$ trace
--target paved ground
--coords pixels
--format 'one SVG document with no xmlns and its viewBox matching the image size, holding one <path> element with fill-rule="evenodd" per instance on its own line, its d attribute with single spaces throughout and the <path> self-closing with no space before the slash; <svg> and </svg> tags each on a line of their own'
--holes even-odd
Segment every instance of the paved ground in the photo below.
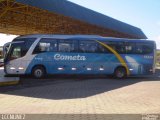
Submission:
<svg viewBox="0 0 160 120">
<path fill-rule="evenodd" d="M 47 79 L 41 80 L 36 80 L 29 78 L 21 78 L 21 81 L 19 85 L 13 86 L 4 87 L 0 87 L 0 113 L 26 113 L 30 114 L 39 113 L 52 114 L 50 113 L 65 114 L 113 114 L 111 113 L 118 114 L 143 114 L 160 113 L 160 79 L 157 73 L 157 75 L 153 77 L 143 78 L 129 78 L 125 80 L 116 80 L 108 78 L 102 76 L 96 77 L 84 77 L 76 76 L 78 77 L 72 76 L 53 76 Z"/>
<path fill-rule="evenodd" d="M 3 67 L 0 67 L 0 87 L 6 85 L 14 85 L 18 83 L 19 81 L 19 77 L 3 77 L 5 76 L 4 69 Z"/>
</svg>

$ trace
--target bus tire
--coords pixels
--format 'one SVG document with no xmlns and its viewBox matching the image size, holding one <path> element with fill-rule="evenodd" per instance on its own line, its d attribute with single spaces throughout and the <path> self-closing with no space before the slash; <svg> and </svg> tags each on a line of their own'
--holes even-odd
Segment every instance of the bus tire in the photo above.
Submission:
<svg viewBox="0 0 160 120">
<path fill-rule="evenodd" d="M 35 66 L 32 71 L 32 76 L 37 79 L 40 79 L 45 77 L 46 71 L 44 67 L 42 66 Z"/>
<path fill-rule="evenodd" d="M 126 69 L 123 67 L 119 67 L 115 69 L 114 73 L 114 77 L 118 79 L 126 78 L 127 74 Z"/>
</svg>

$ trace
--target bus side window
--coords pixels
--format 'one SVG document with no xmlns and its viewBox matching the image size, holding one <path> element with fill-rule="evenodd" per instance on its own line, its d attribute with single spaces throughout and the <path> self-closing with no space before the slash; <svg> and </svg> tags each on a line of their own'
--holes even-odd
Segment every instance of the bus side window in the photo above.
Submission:
<svg viewBox="0 0 160 120">
<path fill-rule="evenodd" d="M 139 42 L 139 44 L 136 44 L 136 46 L 135 53 L 138 54 L 142 54 L 143 50 L 142 51 L 142 46 Z"/>
<path fill-rule="evenodd" d="M 117 42 L 116 45 L 116 51 L 120 54 L 126 54 L 126 51 L 124 42 Z"/>
<path fill-rule="evenodd" d="M 103 46 L 99 44 L 98 47 L 98 53 L 102 53 L 107 54 L 111 53 L 108 49 Z"/>
<path fill-rule="evenodd" d="M 80 41 L 79 42 L 79 52 L 86 53 L 94 53 L 98 52 L 98 45 L 95 41 L 87 40 L 82 40 Z"/>
<path fill-rule="evenodd" d="M 153 52 L 154 45 L 150 44 L 145 44 L 142 46 L 143 50 L 144 55 L 145 54 L 149 54 Z"/>
<path fill-rule="evenodd" d="M 107 42 L 105 43 L 113 49 L 120 54 L 125 54 L 126 53 L 125 48 L 125 44 L 122 42 Z"/>
<path fill-rule="evenodd" d="M 35 48 L 33 52 L 33 54 L 36 54 L 44 52 L 56 52 L 57 50 L 57 40 L 49 38 L 42 38 L 39 42 Z"/>
<path fill-rule="evenodd" d="M 135 47 L 136 47 L 135 43 L 126 42 L 125 45 L 126 54 L 134 54 L 135 52 Z"/>
<path fill-rule="evenodd" d="M 136 54 L 149 54 L 153 52 L 153 47 L 155 46 L 151 44 L 141 43 L 137 43 L 136 48 Z"/>
<path fill-rule="evenodd" d="M 76 40 L 59 40 L 58 43 L 59 41 L 58 47 L 58 51 L 61 52 L 77 52 L 77 44 L 76 46 L 77 42 Z"/>
</svg>

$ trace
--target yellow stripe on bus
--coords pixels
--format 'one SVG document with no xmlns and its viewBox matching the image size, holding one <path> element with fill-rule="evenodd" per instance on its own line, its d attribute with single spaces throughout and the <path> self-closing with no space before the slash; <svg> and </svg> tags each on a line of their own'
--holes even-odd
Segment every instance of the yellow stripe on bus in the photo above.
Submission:
<svg viewBox="0 0 160 120">
<path fill-rule="evenodd" d="M 125 61 L 113 48 L 106 44 L 105 44 L 102 42 L 96 40 L 97 42 L 109 50 L 115 55 L 122 65 L 123 66 L 126 68 L 127 74 L 128 76 L 130 73 L 129 69 Z"/>
</svg>

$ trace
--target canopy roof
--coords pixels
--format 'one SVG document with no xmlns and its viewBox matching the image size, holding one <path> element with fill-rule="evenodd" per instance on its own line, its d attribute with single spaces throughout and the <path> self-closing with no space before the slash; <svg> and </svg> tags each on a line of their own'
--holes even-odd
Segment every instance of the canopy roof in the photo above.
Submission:
<svg viewBox="0 0 160 120">
<path fill-rule="evenodd" d="M 15 34 L 21 34 L 19 35 L 28 34 L 36 34 L 34 33 L 43 34 L 92 34 L 110 37 L 117 37 L 134 38 L 145 39 L 147 38 L 140 28 L 138 28 L 107 16 L 89 9 L 85 8 L 74 3 L 70 2 L 66 0 L 1 0 L 0 3 L 0 32 L 4 33 Z"/>
</svg>

